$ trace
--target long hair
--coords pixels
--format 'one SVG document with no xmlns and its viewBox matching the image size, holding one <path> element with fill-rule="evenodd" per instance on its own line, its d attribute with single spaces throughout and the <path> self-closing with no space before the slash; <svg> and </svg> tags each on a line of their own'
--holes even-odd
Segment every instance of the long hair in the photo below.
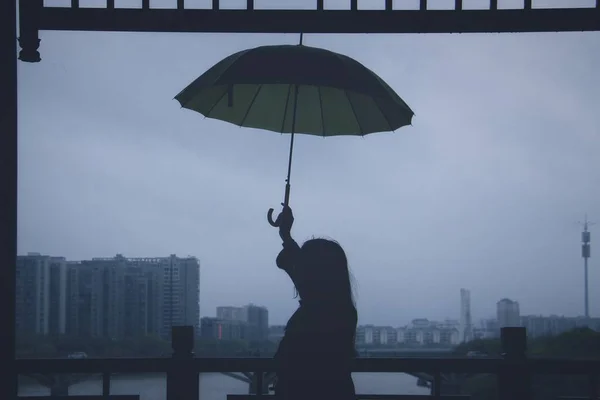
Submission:
<svg viewBox="0 0 600 400">
<path fill-rule="evenodd" d="M 310 302 L 315 301 L 324 306 L 330 305 L 336 307 L 355 307 L 352 279 L 346 255 L 341 246 L 336 241 L 320 238 L 315 238 L 307 241 L 302 245 L 300 253 L 301 261 L 298 270 L 300 281 L 296 283 L 300 286 L 296 288 L 300 293 L 301 300 Z"/>
</svg>

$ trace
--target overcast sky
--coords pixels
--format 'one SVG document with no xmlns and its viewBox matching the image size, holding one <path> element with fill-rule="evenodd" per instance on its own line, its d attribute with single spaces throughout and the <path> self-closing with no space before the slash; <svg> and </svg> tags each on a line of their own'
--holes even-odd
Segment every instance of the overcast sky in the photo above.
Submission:
<svg viewBox="0 0 600 400">
<path fill-rule="evenodd" d="M 291 204 L 297 217 L 293 233 L 300 242 L 314 235 L 336 238 L 346 250 L 355 279 L 360 323 L 404 325 L 414 318 L 459 318 L 459 288 L 470 288 L 474 317 L 493 316 L 496 302 L 505 296 L 520 302 L 522 314 L 561 314 L 573 316 L 583 314 L 583 266 L 578 222 L 586 213 L 600 221 L 600 33 L 566 34 L 404 35 L 305 35 L 305 43 L 350 55 L 378 73 L 416 112 L 412 127 L 360 138 L 298 136 L 295 147 Z M 19 253 L 38 252 L 78 260 L 121 253 L 129 257 L 193 255 L 201 260 L 201 315 L 214 315 L 216 305 L 262 304 L 269 308 L 271 324 L 284 323 L 297 306 L 290 281 L 273 263 L 281 245 L 277 231 L 266 223 L 265 210 L 279 204 L 283 195 L 289 136 L 230 125 L 181 108 L 172 97 L 198 76 L 228 54 L 254 46 L 298 42 L 298 35 L 166 34 L 41 32 L 41 64 L 19 63 Z M 600 317 L 600 249 L 600 229 L 596 229 L 590 266 L 591 314 Z"/>
</svg>

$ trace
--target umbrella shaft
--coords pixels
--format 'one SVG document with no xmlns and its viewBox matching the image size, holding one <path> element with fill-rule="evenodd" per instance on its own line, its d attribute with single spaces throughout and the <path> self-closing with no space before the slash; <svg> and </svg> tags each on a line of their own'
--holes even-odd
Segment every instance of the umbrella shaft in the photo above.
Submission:
<svg viewBox="0 0 600 400">
<path fill-rule="evenodd" d="M 297 105 L 299 86 L 295 84 L 294 89 L 294 100 L 293 104 L 292 125 L 291 133 L 289 154 L 288 165 L 288 169 L 286 183 L 286 187 L 284 201 L 284 205 L 289 205 L 290 187 L 291 169 L 292 165 L 293 151 L 295 132 L 296 119 Z"/>
<path fill-rule="evenodd" d="M 288 183 L 286 183 L 285 193 L 284 204 L 286 207 L 289 203 L 290 189 L 290 184 Z"/>
</svg>

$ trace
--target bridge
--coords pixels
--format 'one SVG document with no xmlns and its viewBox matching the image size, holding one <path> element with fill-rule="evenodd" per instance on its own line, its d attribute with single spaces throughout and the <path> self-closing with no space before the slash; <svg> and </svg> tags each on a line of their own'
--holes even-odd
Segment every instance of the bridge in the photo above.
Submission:
<svg viewBox="0 0 600 400">
<path fill-rule="evenodd" d="M 375 348 L 357 347 L 357 352 L 359 356 L 364 357 L 405 358 L 439 358 L 448 357 L 452 354 L 453 348 L 428 348 L 424 347 L 404 348 Z"/>
<path fill-rule="evenodd" d="M 453 349 L 449 348 L 433 348 L 418 347 L 414 348 L 383 348 L 379 349 L 367 348 L 358 348 L 359 356 L 373 358 L 398 358 L 407 359 L 416 358 L 420 359 L 429 358 L 435 359 L 448 358 L 452 356 Z M 456 373 L 446 372 L 439 375 L 439 383 L 442 388 L 442 393 L 450 395 L 455 395 L 460 394 L 462 388 L 467 379 L 471 378 L 475 374 L 465 373 Z M 416 377 L 418 386 L 425 387 L 433 389 L 435 378 L 434 374 L 423 372 L 414 372 L 406 374 Z"/>
</svg>

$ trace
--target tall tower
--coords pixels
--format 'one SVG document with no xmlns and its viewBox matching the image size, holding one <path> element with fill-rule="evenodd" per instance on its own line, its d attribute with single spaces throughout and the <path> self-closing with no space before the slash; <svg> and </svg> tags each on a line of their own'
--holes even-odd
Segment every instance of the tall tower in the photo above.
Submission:
<svg viewBox="0 0 600 400">
<path fill-rule="evenodd" d="M 460 289 L 461 299 L 461 303 L 460 326 L 460 339 L 463 343 L 472 340 L 472 323 L 471 312 L 470 291 L 466 289 Z"/>
<path fill-rule="evenodd" d="M 588 221 L 586 215 L 583 223 L 582 242 L 582 256 L 584 260 L 584 286 L 585 317 L 587 319 L 590 317 L 589 312 L 589 303 L 588 280 L 588 260 L 591 255 L 591 246 L 590 248 L 591 235 L 588 230 L 589 226 L 593 225 L 594 223 Z"/>
</svg>

